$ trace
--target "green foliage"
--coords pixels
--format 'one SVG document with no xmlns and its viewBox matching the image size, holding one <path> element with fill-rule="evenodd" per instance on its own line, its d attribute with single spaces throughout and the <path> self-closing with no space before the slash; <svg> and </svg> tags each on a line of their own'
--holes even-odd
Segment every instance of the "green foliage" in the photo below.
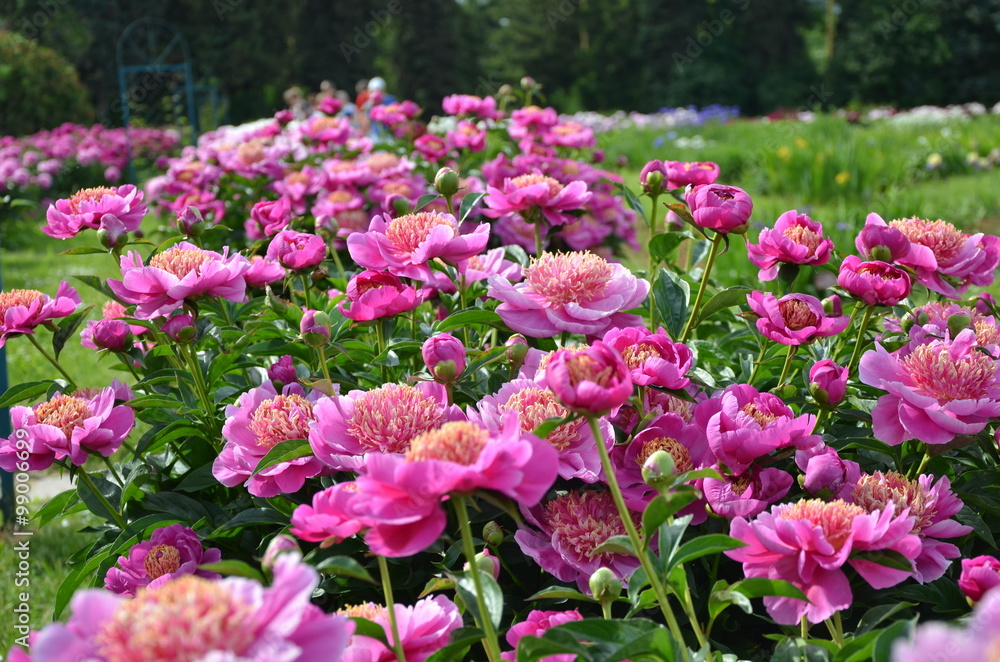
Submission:
<svg viewBox="0 0 1000 662">
<path fill-rule="evenodd" d="M 86 92 L 71 64 L 57 53 L 15 33 L 0 30 L 0 135 L 23 135 L 71 121 L 89 121 L 93 119 L 93 111 L 88 102 Z"/>
</svg>

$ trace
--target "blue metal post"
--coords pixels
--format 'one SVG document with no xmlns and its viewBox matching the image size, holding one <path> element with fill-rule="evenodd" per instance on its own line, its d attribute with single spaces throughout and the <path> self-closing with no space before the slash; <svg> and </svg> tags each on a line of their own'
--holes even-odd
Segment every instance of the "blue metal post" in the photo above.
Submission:
<svg viewBox="0 0 1000 662">
<path fill-rule="evenodd" d="M 13 487 L 13 475 L 0 469 L 0 507 L 4 526 L 8 527 L 12 526 L 13 520 L 14 492 Z M 5 348 L 0 348 L 0 393 L 4 393 L 8 388 L 8 379 L 6 353 Z M 9 438 L 11 430 L 9 414 L 9 409 L 4 408 L 0 410 L 0 437 Z M 0 291 L 3 291 L 2 278 L 2 269 L 0 269 Z"/>
</svg>

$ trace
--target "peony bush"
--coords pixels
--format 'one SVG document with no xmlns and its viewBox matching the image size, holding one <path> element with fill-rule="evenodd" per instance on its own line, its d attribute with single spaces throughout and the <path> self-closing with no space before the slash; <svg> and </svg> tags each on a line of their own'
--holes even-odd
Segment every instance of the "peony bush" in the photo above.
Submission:
<svg viewBox="0 0 1000 662">
<path fill-rule="evenodd" d="M 836 246 L 819 220 L 790 209 L 751 237 L 752 193 L 727 185 L 717 164 L 651 161 L 634 182 L 601 169 L 591 129 L 546 109 L 456 94 L 444 101 L 449 116 L 424 125 L 413 102 L 392 103 L 373 114 L 380 140 L 361 134 L 330 105 L 302 123 L 285 116 L 207 134 L 143 186 L 88 188 L 50 206 L 45 231 L 54 238 L 93 235 L 99 245 L 66 252 L 106 252 L 120 269 L 121 278 L 77 277 L 108 299 L 94 321 L 70 284 L 0 293 L 0 342 L 30 343 L 53 363 L 53 379 L 14 385 L 0 400 L 12 408 L 12 435 L 0 442 L 0 467 L 10 471 L 67 470 L 76 485 L 30 514 L 33 528 L 78 508 L 94 513 L 99 538 L 73 558 L 53 609 L 56 620 L 19 635 L 9 660 L 509 661 L 560 660 L 908 660 L 965 650 L 970 660 L 995 643 L 1000 561 L 996 559 L 1000 337 L 995 300 L 977 289 L 992 284 L 1000 258 L 998 238 L 964 232 L 944 220 L 868 218 L 854 246 Z M 113 384 L 91 384 L 59 363 L 60 350 L 74 336 L 121 372 Z M 745 262 L 746 284 L 721 283 L 713 266 L 726 249 Z M 640 221 L 649 226 L 648 265 L 634 269 Z"/>
</svg>

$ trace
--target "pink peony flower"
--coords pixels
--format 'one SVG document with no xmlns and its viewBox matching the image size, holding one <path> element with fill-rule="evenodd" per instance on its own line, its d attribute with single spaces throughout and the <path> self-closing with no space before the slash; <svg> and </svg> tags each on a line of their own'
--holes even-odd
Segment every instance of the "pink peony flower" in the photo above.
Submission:
<svg viewBox="0 0 1000 662">
<path fill-rule="evenodd" d="M 484 98 L 471 95 L 452 94 L 444 98 L 442 102 L 442 107 L 445 113 L 452 115 L 474 115 L 487 119 L 497 119 L 496 99 L 488 96 Z"/>
<path fill-rule="evenodd" d="M 446 140 L 452 146 L 458 149 L 467 149 L 471 152 L 479 152 L 485 149 L 487 133 L 478 126 L 476 122 L 468 120 L 461 120 L 457 124 L 455 129 L 450 131 L 446 135 Z"/>
<path fill-rule="evenodd" d="M 437 428 L 446 422 L 465 420 L 465 416 L 457 406 L 449 406 L 446 388 L 434 382 L 423 382 L 416 386 L 388 384 L 370 391 L 353 390 L 346 394 L 320 400 L 313 409 L 316 421 L 309 431 L 310 445 L 318 458 L 335 471 L 360 471 L 370 455 L 387 453 L 400 454 L 407 452 L 411 440 L 418 435 Z"/>
<path fill-rule="evenodd" d="M 388 272 L 367 270 L 350 277 L 346 294 L 350 307 L 346 309 L 343 301 L 338 304 L 338 309 L 344 316 L 356 321 L 368 321 L 394 315 L 412 310 L 420 304 L 416 291 L 413 287 L 406 285 L 396 276 Z"/>
<path fill-rule="evenodd" d="M 290 532 L 303 540 L 322 543 L 320 547 L 326 547 L 340 542 L 372 526 L 374 522 L 360 513 L 357 504 L 358 489 L 353 480 L 335 484 L 313 495 L 311 504 L 303 504 L 296 507 L 292 514 Z"/>
<path fill-rule="evenodd" d="M 818 338 L 836 335 L 845 330 L 850 321 L 849 316 L 841 314 L 827 315 L 821 302 L 810 295 L 794 293 L 786 295 L 778 299 L 770 293 L 754 291 L 747 295 L 747 302 L 753 312 L 757 315 L 756 326 L 759 332 L 770 340 L 786 345 L 800 345 L 810 343 Z"/>
<path fill-rule="evenodd" d="M 354 233 L 347 238 L 347 246 L 353 260 L 366 269 L 387 270 L 395 275 L 420 280 L 428 280 L 431 272 L 428 262 L 437 258 L 453 263 L 470 258 L 483 250 L 489 238 L 489 224 L 482 223 L 471 233 L 461 235 L 457 220 L 451 214 L 432 212 L 418 212 L 393 219 L 388 215 L 377 216 L 372 219 L 367 232 Z"/>
<path fill-rule="evenodd" d="M 563 147 L 573 149 L 584 149 L 596 147 L 596 142 L 593 130 L 577 122 L 567 121 L 562 121 L 541 135 L 543 144 L 556 147 Z"/>
<path fill-rule="evenodd" d="M 192 300 L 205 296 L 219 297 L 233 301 L 245 301 L 246 282 L 243 274 L 252 266 L 245 257 L 238 254 L 230 256 L 228 247 L 224 248 L 222 254 L 202 249 L 184 241 L 150 258 L 149 264 L 144 266 L 138 252 L 131 252 L 120 258 L 122 280 L 108 279 L 108 285 L 118 298 L 130 304 L 138 304 L 134 315 L 141 320 L 167 316 L 182 306 L 185 300 Z"/>
<path fill-rule="evenodd" d="M 914 520 L 891 504 L 884 510 L 869 513 L 859 506 L 841 501 L 802 500 L 791 504 L 779 505 L 749 521 L 743 518 L 733 519 L 729 535 L 745 542 L 748 546 L 724 552 L 727 556 L 742 563 L 746 577 L 760 577 L 790 581 L 806 594 L 809 602 L 784 597 L 765 597 L 764 602 L 770 616 L 779 624 L 794 625 L 804 616 L 812 623 L 817 623 L 851 606 L 853 599 L 850 584 L 842 568 L 849 563 L 873 588 L 880 589 L 895 585 L 910 575 L 906 571 L 889 568 L 870 561 L 852 557 L 852 553 L 888 549 L 899 553 L 911 561 L 920 553 L 920 541 L 911 531 Z"/>
<path fill-rule="evenodd" d="M 704 435 L 697 426 L 686 423 L 678 414 L 664 413 L 656 417 L 627 444 L 614 446 L 611 455 L 617 478 L 627 505 L 630 509 L 642 513 L 649 502 L 659 493 L 656 489 L 646 484 L 642 475 L 642 467 L 655 451 L 663 450 L 671 456 L 678 474 L 714 464 L 715 460 L 708 447 Z M 706 517 L 704 501 L 698 500 L 680 511 L 680 515 L 693 514 L 692 524 L 700 524 Z"/>
<path fill-rule="evenodd" d="M 668 188 L 673 189 L 683 188 L 687 186 L 712 185 L 717 181 L 720 171 L 718 164 L 711 162 L 690 162 L 668 161 L 664 163 L 667 171 Z"/>
<path fill-rule="evenodd" d="M 933 581 L 943 576 L 952 559 L 960 556 L 960 550 L 954 544 L 942 542 L 941 538 L 955 538 L 973 532 L 972 527 L 963 525 L 950 518 L 961 510 L 964 504 L 950 489 L 950 480 L 945 476 L 934 482 L 933 475 L 920 475 L 917 480 L 911 480 L 894 471 L 876 473 L 862 475 L 854 486 L 847 501 L 857 504 L 870 513 L 882 510 L 894 503 L 897 510 L 905 508 L 913 519 L 912 534 L 918 537 L 921 543 L 920 554 L 913 560 L 914 576 L 920 584 Z"/>
<path fill-rule="evenodd" d="M 560 404 L 552 391 L 529 379 L 516 379 L 503 385 L 496 394 L 483 397 L 478 404 L 478 412 L 470 412 L 470 418 L 479 422 L 494 433 L 501 429 L 506 415 L 510 412 L 516 412 L 522 433 L 531 432 L 549 418 L 565 418 L 570 412 Z M 556 427 L 545 439 L 558 452 L 557 469 L 559 476 L 566 479 L 576 478 L 588 483 L 597 483 L 601 474 L 601 464 L 593 435 L 586 421 L 581 418 Z M 614 437 L 612 428 L 605 418 L 601 418 L 599 424 L 605 443 L 612 444 Z"/>
<path fill-rule="evenodd" d="M 264 288 L 268 285 L 281 280 L 287 275 L 287 271 L 279 262 L 260 255 L 254 255 L 250 260 L 250 268 L 245 272 L 244 277 L 247 285 L 251 287 Z"/>
<path fill-rule="evenodd" d="M 808 389 L 818 403 L 822 406 L 835 406 L 841 402 L 845 396 L 849 373 L 846 367 L 837 366 L 831 359 L 824 359 L 813 364 L 808 373 Z"/>
<path fill-rule="evenodd" d="M 748 228 L 753 206 L 750 196 L 740 188 L 713 184 L 701 184 L 688 189 L 685 195 L 685 201 L 690 209 L 695 224 L 704 228 L 709 228 L 724 234 L 732 233 L 739 234 L 745 233 Z"/>
<path fill-rule="evenodd" d="M 628 554 L 594 553 L 595 549 L 610 537 L 626 534 L 625 527 L 614 504 L 611 493 L 603 490 L 574 490 L 560 495 L 544 504 L 522 511 L 529 522 L 536 526 L 538 530 L 522 526 L 515 534 L 515 540 L 523 552 L 535 560 L 541 568 L 561 581 L 576 581 L 580 592 L 589 593 L 589 576 L 600 567 L 608 567 L 619 577 L 626 578 L 640 565 L 636 558 Z M 633 521 L 639 527 L 639 514 L 633 514 Z"/>
<path fill-rule="evenodd" d="M 691 382 L 685 375 L 693 363 L 693 356 L 689 348 L 682 343 L 674 343 L 661 326 L 655 334 L 644 327 L 628 327 L 623 329 L 613 328 L 605 333 L 603 342 L 619 352 L 629 369 L 633 383 L 640 386 L 652 385 L 668 389 L 683 389 Z"/>
<path fill-rule="evenodd" d="M 226 406 L 226 422 L 221 433 L 226 443 L 213 464 L 213 475 L 224 485 L 231 487 L 243 484 L 251 495 L 265 498 L 297 492 L 307 480 L 321 474 L 326 466 L 314 456 L 309 455 L 273 465 L 253 476 L 260 461 L 276 444 L 293 439 L 308 439 L 311 422 L 315 421 L 314 405 L 321 395 L 317 390 L 306 395 L 303 388 L 293 381 L 285 386 L 279 394 L 271 382 L 265 382 L 260 386 L 240 395 L 235 404 Z"/>
<path fill-rule="evenodd" d="M 101 321 L 119 320 L 119 318 L 129 317 L 128 313 L 124 306 L 118 302 L 112 300 L 106 302 L 102 307 L 102 319 L 95 321 L 88 321 L 80 333 L 81 343 L 84 347 L 95 350 L 101 349 L 95 344 L 94 335 L 94 330 Z M 141 336 L 148 331 L 145 327 L 137 325 L 128 325 L 128 330 L 135 336 Z"/>
<path fill-rule="evenodd" d="M 467 493 L 483 489 L 496 491 L 527 507 L 535 506 L 552 486 L 556 478 L 556 452 L 550 445 L 531 433 L 521 433 L 515 416 L 509 415 L 498 435 L 475 423 L 467 421 L 450 422 L 412 438 L 405 454 L 370 454 L 355 484 L 359 493 L 353 506 L 373 523 L 364 540 L 374 553 L 390 557 L 410 556 L 424 549 L 437 540 L 444 531 L 448 519 L 441 505 L 451 493 Z"/>
<path fill-rule="evenodd" d="M 154 530 L 148 541 L 136 544 L 129 551 L 127 556 L 119 556 L 117 566 L 109 569 L 105 578 L 105 588 L 113 593 L 133 598 L 141 587 L 156 588 L 183 575 L 195 575 L 209 579 L 219 579 L 220 574 L 197 569 L 199 565 L 221 561 L 221 552 L 218 548 L 204 549 L 197 532 L 178 523 Z"/>
<path fill-rule="evenodd" d="M 314 234 L 285 230 L 276 234 L 271 241 L 266 252 L 266 257 L 295 272 L 301 272 L 319 265 L 325 259 L 327 251 L 326 242 L 320 237 Z"/>
<path fill-rule="evenodd" d="M 18 406 L 11 408 L 11 420 L 13 431 L 9 439 L 0 440 L 0 468 L 13 473 L 21 462 L 27 462 L 27 471 L 47 469 L 54 461 L 68 457 L 74 465 L 83 465 L 90 451 L 109 458 L 120 446 L 135 424 L 134 410 L 125 405 L 115 405 L 116 389 L 110 386 L 93 393 L 56 394 L 47 401 L 30 407 Z M 30 457 L 26 460 L 19 454 L 26 450 Z"/>
<path fill-rule="evenodd" d="M 899 230 L 911 243 L 910 254 L 898 260 L 900 264 L 913 268 L 917 274 L 917 280 L 928 288 L 951 298 L 956 298 L 972 285 L 987 286 L 993 282 L 996 270 L 1000 262 L 1000 238 L 980 233 L 969 235 L 962 232 L 944 220 L 931 221 L 917 218 L 892 220 L 889 225 Z"/>
<path fill-rule="evenodd" d="M 451 371 L 456 378 L 464 370 L 466 363 L 466 350 L 462 341 L 447 333 L 442 333 L 427 339 L 423 344 L 421 351 L 425 364 L 432 375 L 436 375 L 436 370 L 442 362 L 451 362 Z"/>
<path fill-rule="evenodd" d="M 303 137 L 315 142 L 317 147 L 325 147 L 331 144 L 338 145 L 345 144 L 351 133 L 350 122 L 345 118 L 317 115 L 302 123 L 300 127 Z"/>
<path fill-rule="evenodd" d="M 773 229 L 761 229 L 757 244 L 747 243 L 748 259 L 759 268 L 758 276 L 761 281 L 771 281 L 777 277 L 779 265 L 783 263 L 802 265 L 820 265 L 828 263 L 833 245 L 832 240 L 823 236 L 822 225 L 804 214 L 800 214 L 795 210 L 790 210 L 779 216 Z"/>
<path fill-rule="evenodd" d="M 42 227 L 43 232 L 51 237 L 64 239 L 74 237 L 85 228 L 98 229 L 103 216 L 111 215 L 124 225 L 125 230 L 131 232 L 138 229 L 147 211 L 146 206 L 143 202 L 143 192 L 130 184 L 117 187 L 101 187 L 82 189 L 69 198 L 56 201 L 55 205 L 50 205 L 46 213 L 48 224 Z"/>
<path fill-rule="evenodd" d="M 965 329 L 953 341 L 936 339 L 918 346 L 906 355 L 890 354 L 879 344 L 861 357 L 859 375 L 861 382 L 888 392 L 881 396 L 872 412 L 874 437 L 890 445 L 896 445 L 913 438 L 931 444 L 946 444 L 957 435 L 973 435 L 983 430 L 991 417 L 1000 416 L 1000 377 L 997 373 L 997 360 L 976 349 L 976 333 L 971 329 Z"/>
<path fill-rule="evenodd" d="M 546 132 L 550 128 L 559 123 L 558 113 L 552 108 L 542 108 L 532 105 L 513 111 L 511 115 L 511 122 L 508 128 L 509 135 L 516 140 L 533 137 L 535 135 Z"/>
<path fill-rule="evenodd" d="M 911 244 L 909 240 L 898 228 L 888 226 L 878 214 L 870 213 L 866 219 L 866 223 L 854 242 L 858 251 L 869 260 L 878 260 L 884 262 L 899 262 L 906 261 L 912 263 L 918 260 L 925 262 L 916 256 L 910 257 L 911 251 Z M 923 252 L 926 259 L 926 250 L 919 245 L 912 250 Z M 926 260 L 925 266 L 929 266 L 930 261 Z"/>
<path fill-rule="evenodd" d="M 405 658 L 409 662 L 423 662 L 446 645 L 452 632 L 462 626 L 462 616 L 457 606 L 446 596 L 438 595 L 420 600 L 413 606 L 394 604 L 394 614 Z M 397 659 L 393 649 L 394 641 L 386 607 L 371 602 L 345 608 L 337 613 L 350 617 L 359 617 L 374 622 L 383 628 L 389 647 L 376 639 L 357 634 L 352 637 L 343 658 L 343 662 L 393 662 Z"/>
<path fill-rule="evenodd" d="M 505 179 L 501 188 L 489 186 L 484 202 L 487 207 L 483 214 L 494 219 L 510 213 L 518 213 L 527 220 L 540 221 L 543 217 L 550 225 L 557 226 L 573 221 L 573 217 L 565 212 L 583 208 L 592 195 L 583 181 L 577 180 L 564 185 L 555 179 L 547 176 L 536 170 L 532 173 Z M 535 218 L 536 213 L 541 217 Z"/>
<path fill-rule="evenodd" d="M 761 469 L 757 465 L 752 465 L 738 476 L 725 476 L 721 479 L 706 478 L 701 481 L 700 487 L 709 506 L 715 514 L 728 519 L 739 517 L 747 518 L 756 516 L 781 499 L 787 494 L 794 482 L 792 475 L 785 471 L 771 467 Z"/>
<path fill-rule="evenodd" d="M 276 234 L 288 226 L 293 216 L 291 200 L 283 196 L 274 201 L 266 200 L 255 203 L 251 210 L 250 217 L 245 223 L 245 229 L 249 240 L 257 241 Z"/>
<path fill-rule="evenodd" d="M 601 341 L 597 341 L 591 346 L 582 350 L 559 349 L 551 355 L 545 371 L 546 384 L 564 406 L 573 411 L 591 415 L 614 414 L 632 396 L 634 389 L 630 372 L 618 351 Z"/>
<path fill-rule="evenodd" d="M 961 575 L 957 585 L 971 602 L 979 602 L 987 592 L 1000 585 L 1000 562 L 993 556 L 984 555 L 969 559 L 963 559 L 961 563 L 962 567 Z"/>
<path fill-rule="evenodd" d="M 518 643 L 524 636 L 541 637 L 545 631 L 566 623 L 583 620 L 583 616 L 576 609 L 568 611 L 551 611 L 531 610 L 526 620 L 511 626 L 506 635 L 506 641 L 515 650 L 501 653 L 501 658 L 507 662 L 516 662 L 516 651 Z M 574 662 L 578 656 L 571 654 L 548 656 L 542 659 L 546 662 Z"/>
<path fill-rule="evenodd" d="M 939 622 L 926 622 L 919 625 L 912 636 L 896 639 L 892 645 L 891 662 L 994 662 L 996 653 L 996 643 L 1000 635 L 1000 591 L 990 591 L 974 609 L 971 620 L 962 628 Z"/>
<path fill-rule="evenodd" d="M 819 444 L 812 448 L 796 451 L 795 456 L 796 465 L 803 473 L 801 485 L 804 490 L 811 495 L 823 498 L 834 498 L 849 501 L 855 485 L 861 477 L 860 467 L 857 462 L 841 458 L 835 449 L 825 444 Z"/>
<path fill-rule="evenodd" d="M 622 265 L 609 263 L 603 258 L 589 252 L 578 253 L 542 253 L 524 273 L 524 281 L 516 285 L 499 276 L 489 277 L 489 295 L 503 302 L 496 310 L 511 329 L 530 337 L 550 337 L 564 331 L 595 336 L 612 327 L 641 326 L 640 316 L 621 312 L 639 306 L 649 293 L 649 283 L 643 279 L 637 279 Z"/>
<path fill-rule="evenodd" d="M 447 155 L 451 148 L 447 141 L 442 137 L 432 134 L 426 134 L 414 140 L 414 147 L 424 158 L 433 163 L 438 162 Z"/>
<path fill-rule="evenodd" d="M 727 388 L 712 398 L 697 405 L 695 409 L 695 419 L 705 430 L 709 446 L 717 459 L 738 475 L 744 472 L 754 460 L 780 449 L 792 447 L 802 450 L 813 447 L 821 440 L 812 433 L 817 418 L 811 414 L 796 415 L 777 395 L 762 393 L 749 384 L 737 384 Z"/>
<path fill-rule="evenodd" d="M 909 275 L 901 269 L 879 261 L 862 262 L 857 256 L 849 255 L 842 262 L 837 281 L 850 295 L 862 301 L 867 305 L 894 306 L 907 297 L 910 293 L 911 283 Z"/>
<path fill-rule="evenodd" d="M 22 657 L 32 662 L 62 662 L 66 660 L 139 660 L 158 659 L 269 662 L 280 660 L 299 662 L 340 662 L 355 625 L 344 616 L 326 614 L 309 602 L 320 576 L 311 566 L 300 562 L 298 554 L 283 554 L 275 561 L 273 586 L 264 587 L 254 580 L 236 577 L 213 581 L 190 574 L 142 592 L 135 598 L 125 598 L 100 589 L 85 589 L 73 595 L 68 623 L 50 623 L 32 641 L 30 656 Z M 151 648 L 151 636 L 158 647 Z"/>
<path fill-rule="evenodd" d="M 32 334 L 36 327 L 58 318 L 66 317 L 75 312 L 82 302 L 76 290 L 64 281 L 61 281 L 54 299 L 47 295 L 36 290 L 16 289 L 8 291 L 0 291 L 0 349 L 4 346 L 8 338 L 23 334 Z"/>
</svg>

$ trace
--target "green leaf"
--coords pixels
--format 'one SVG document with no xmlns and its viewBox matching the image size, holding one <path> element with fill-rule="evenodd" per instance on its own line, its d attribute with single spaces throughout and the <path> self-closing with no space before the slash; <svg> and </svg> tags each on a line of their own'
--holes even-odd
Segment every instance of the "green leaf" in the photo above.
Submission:
<svg viewBox="0 0 1000 662">
<path fill-rule="evenodd" d="M 308 441 L 303 439 L 294 439 L 281 442 L 272 447 L 268 452 L 259 462 L 257 466 L 253 471 L 252 476 L 256 476 L 263 470 L 282 462 L 287 462 L 295 459 L 312 455 L 312 449 Z"/>
<path fill-rule="evenodd" d="M 59 253 L 60 256 L 90 254 L 104 254 L 109 252 L 108 250 L 100 247 L 88 246 L 78 246 Z"/>
<path fill-rule="evenodd" d="M 679 653 L 673 640 L 665 627 L 644 619 L 618 620 L 588 619 L 564 624 L 546 631 L 541 638 L 526 636 L 519 641 L 517 652 L 517 662 L 534 662 L 545 656 L 556 654 L 573 654 L 589 662 L 617 662 L 627 659 L 655 660 L 662 662 L 675 662 Z"/>
<path fill-rule="evenodd" d="M 243 526 L 269 524 L 288 525 L 289 518 L 276 509 L 270 508 L 253 508 L 239 513 L 219 527 L 210 537 L 215 537 L 225 531 Z"/>
<path fill-rule="evenodd" d="M 471 212 L 473 208 L 487 193 L 480 192 L 478 193 L 467 193 L 463 198 L 460 206 L 459 215 L 459 224 L 463 223 Z"/>
<path fill-rule="evenodd" d="M 478 570 L 479 574 L 479 581 L 483 589 L 483 597 L 490 620 L 496 628 L 499 628 L 503 609 L 503 594 L 496 581 L 491 574 Z M 482 622 L 479 611 L 473 576 L 470 572 L 453 573 L 456 591 L 476 618 L 478 622 Z"/>
<path fill-rule="evenodd" d="M 749 287 L 743 286 L 733 286 L 714 295 L 708 302 L 703 305 L 698 319 L 694 324 L 698 324 L 717 312 L 723 309 L 736 305 L 746 303 L 746 296 L 747 292 L 751 291 Z"/>
<path fill-rule="evenodd" d="M 872 662 L 890 662 L 892 647 L 896 640 L 902 637 L 908 637 L 912 632 L 917 621 L 917 617 L 907 620 L 897 621 L 882 630 L 872 649 Z"/>
<path fill-rule="evenodd" d="M 265 579 L 262 573 L 257 569 L 242 561 L 230 559 L 212 563 L 200 564 L 197 569 L 221 574 L 225 576 L 235 576 L 244 577 L 257 580 L 259 582 L 264 583 Z"/>
<path fill-rule="evenodd" d="M 116 514 L 110 511 L 101 501 L 96 494 L 85 481 L 77 479 L 77 489 L 79 496 L 91 512 L 109 522 L 115 522 Z M 121 489 L 115 484 L 98 475 L 91 474 L 91 480 L 112 507 L 119 507 L 121 499 Z"/>
<path fill-rule="evenodd" d="M 551 587 L 542 590 L 527 598 L 525 601 L 530 602 L 541 599 L 570 600 L 592 603 L 598 603 L 597 600 L 578 591 L 562 587 Z"/>
<path fill-rule="evenodd" d="M 477 642 L 481 640 L 484 635 L 481 629 L 473 628 L 459 628 L 451 633 L 449 637 L 449 644 L 438 650 L 427 659 L 426 662 L 459 662 L 465 659 L 466 654 L 469 648 Z"/>
<path fill-rule="evenodd" d="M 68 575 L 60 585 L 57 591 L 53 609 L 53 618 L 58 619 L 77 589 L 87 580 L 92 580 L 95 570 L 110 556 L 110 549 L 106 549 L 104 552 L 98 553 L 88 559 L 86 563 L 82 564 Z M 95 543 L 91 548 L 91 553 L 96 548 L 99 543 Z"/>
<path fill-rule="evenodd" d="M 850 560 L 858 560 L 871 562 L 886 567 L 909 572 L 913 571 L 912 563 L 907 558 L 897 551 L 889 549 L 883 550 L 859 552 L 851 554 Z"/>
<path fill-rule="evenodd" d="M 59 323 L 56 331 L 52 337 L 52 345 L 54 352 L 54 358 L 58 359 L 60 354 L 66 343 L 77 331 L 91 307 L 80 310 L 62 319 Z"/>
<path fill-rule="evenodd" d="M 348 556 L 334 556 L 325 559 L 317 564 L 316 568 L 320 573 L 336 576 L 342 576 L 349 577 L 372 583 L 377 583 L 366 569 L 356 560 Z"/>
<path fill-rule="evenodd" d="M 656 497 L 647 506 L 642 516 L 643 532 L 645 539 L 649 540 L 652 534 L 668 519 L 697 498 L 697 494 L 693 489 L 688 491 L 669 492 Z"/>
<path fill-rule="evenodd" d="M 737 582 L 730 587 L 731 591 L 737 592 L 749 598 L 758 598 L 767 596 L 786 597 L 809 602 L 806 595 L 797 587 L 787 581 L 762 578 L 749 578 Z"/>
<path fill-rule="evenodd" d="M 966 505 L 962 509 L 956 516 L 956 519 L 963 524 L 972 527 L 976 535 L 985 542 L 994 550 L 997 546 L 995 539 L 990 529 L 981 516 Z"/>
<path fill-rule="evenodd" d="M 684 231 L 673 231 L 671 232 L 659 233 L 651 238 L 648 244 L 648 249 L 652 258 L 656 263 L 668 261 L 672 253 L 686 240 L 695 238 L 691 233 Z"/>
<path fill-rule="evenodd" d="M 415 213 L 435 200 L 442 196 L 437 193 L 429 193 L 421 196 L 417 201 L 411 213 Z"/>
<path fill-rule="evenodd" d="M 855 636 L 859 636 L 867 633 L 872 630 L 887 618 L 906 608 L 913 606 L 913 604 L 905 602 L 898 602 L 885 605 L 876 606 L 868 610 L 862 617 L 855 631 Z"/>
<path fill-rule="evenodd" d="M 464 373 L 469 374 L 474 374 L 487 365 L 499 360 L 506 352 L 508 348 L 505 346 L 498 346 L 482 352 L 469 361 Z"/>
<path fill-rule="evenodd" d="M 479 309 L 471 309 L 462 311 L 449 316 L 436 325 L 437 331 L 443 332 L 465 327 L 482 324 L 496 326 L 503 324 L 502 318 L 496 312 Z"/>
<path fill-rule="evenodd" d="M 745 542 L 723 534 L 711 534 L 698 537 L 682 545 L 672 556 L 668 557 L 668 569 L 692 560 L 706 556 L 746 546 Z"/>
<path fill-rule="evenodd" d="M 639 215 L 648 227 L 649 221 L 645 207 L 642 202 L 631 190 L 622 183 L 618 183 L 617 187 L 622 193 L 625 200 L 629 207 Z"/>
<path fill-rule="evenodd" d="M 653 293 L 656 309 L 671 336 L 675 338 L 680 336 L 687 321 L 690 288 L 689 284 L 676 274 L 671 271 L 660 268 L 653 287 Z"/>
<path fill-rule="evenodd" d="M 566 417 L 560 418 L 551 417 L 547 419 L 540 424 L 533 430 L 533 434 L 540 438 L 545 439 L 557 428 L 562 425 L 580 418 L 579 414 L 569 413 Z"/>
<path fill-rule="evenodd" d="M 616 535 L 608 538 L 602 543 L 593 549 L 592 554 L 616 553 L 625 554 L 635 557 L 636 553 L 627 535 Z"/>
<path fill-rule="evenodd" d="M 710 620 L 710 624 L 727 608 L 733 604 L 738 607 L 747 614 L 752 614 L 752 606 L 750 598 L 736 591 L 730 590 L 728 583 L 724 580 L 718 580 L 714 586 L 709 598 L 708 607 Z"/>
<path fill-rule="evenodd" d="M 32 516 L 32 520 L 38 528 L 44 527 L 47 523 L 65 513 L 81 502 L 79 494 L 76 489 L 69 489 L 53 497 L 47 502 L 36 512 Z"/>
<path fill-rule="evenodd" d="M 42 380 L 40 381 L 28 382 L 14 385 L 7 389 L 0 398 L 0 409 L 23 403 L 34 399 L 46 393 L 55 382 L 51 380 Z"/>
<path fill-rule="evenodd" d="M 844 646 L 837 653 L 834 658 L 834 662 L 863 662 L 871 659 L 871 655 L 872 649 L 880 633 L 878 632 L 870 632 L 863 635 L 855 635 L 855 637 L 846 641 Z"/>
<path fill-rule="evenodd" d="M 106 279 L 91 275 L 72 275 L 73 278 L 101 293 L 109 299 L 123 303 L 118 298 L 108 285 Z"/>
<path fill-rule="evenodd" d="M 360 635 L 370 637 L 379 641 L 390 648 L 385 630 L 382 626 L 365 618 L 357 617 L 350 617 L 355 625 L 355 635 Z"/>
</svg>

